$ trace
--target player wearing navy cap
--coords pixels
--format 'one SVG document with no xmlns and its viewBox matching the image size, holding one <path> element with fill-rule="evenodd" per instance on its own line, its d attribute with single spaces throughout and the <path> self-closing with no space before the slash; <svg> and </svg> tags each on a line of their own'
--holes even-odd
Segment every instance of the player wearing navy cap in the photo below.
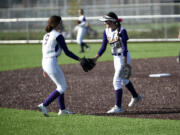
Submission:
<svg viewBox="0 0 180 135">
<path fill-rule="evenodd" d="M 82 60 L 81 59 L 69 50 L 65 42 L 65 40 L 62 34 L 61 35 L 62 21 L 60 16 L 51 16 L 48 21 L 48 24 L 45 29 L 47 33 L 44 36 L 42 46 L 42 54 L 43 52 L 42 61 L 43 75 L 45 78 L 49 76 L 51 80 L 55 83 L 57 87 L 47 98 L 44 102 L 38 105 L 38 108 L 42 111 L 45 116 L 49 116 L 48 113 L 48 108 L 47 110 L 48 105 L 52 103 L 57 97 L 58 99 L 59 107 L 59 111 L 58 115 L 65 114 L 71 114 L 73 113 L 66 109 L 65 104 L 64 98 L 64 94 L 66 90 L 66 83 L 64 75 L 61 69 L 58 64 L 57 58 L 61 55 L 62 50 L 64 51 L 67 56 L 78 61 Z"/>
<path fill-rule="evenodd" d="M 142 98 L 136 91 L 132 83 L 129 79 L 124 79 L 119 76 L 121 70 L 124 64 L 130 64 L 131 58 L 130 59 L 130 54 L 128 50 L 127 44 L 128 36 L 127 32 L 125 28 L 121 27 L 121 23 L 122 19 L 118 19 L 117 15 L 115 13 L 111 12 L 109 12 L 109 13 L 101 18 L 100 21 L 102 21 L 105 23 L 106 27 L 103 34 L 103 40 L 102 45 L 95 58 L 94 59 L 95 63 L 97 60 L 104 52 L 106 49 L 108 41 L 109 42 L 111 46 L 112 53 L 114 60 L 114 65 L 115 71 L 113 80 L 113 84 L 115 92 L 116 98 L 116 102 L 115 106 L 106 113 L 118 113 L 123 112 L 122 105 L 122 95 L 123 93 L 122 88 L 122 84 L 124 84 L 128 90 L 129 90 L 132 95 L 132 97 L 130 103 L 129 102 L 128 106 L 131 107 L 141 100 Z"/>
</svg>

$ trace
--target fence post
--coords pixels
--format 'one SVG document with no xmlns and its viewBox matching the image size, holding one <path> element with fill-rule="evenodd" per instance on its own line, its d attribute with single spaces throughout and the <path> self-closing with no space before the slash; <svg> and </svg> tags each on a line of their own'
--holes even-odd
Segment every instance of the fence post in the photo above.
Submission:
<svg viewBox="0 0 180 135">
<path fill-rule="evenodd" d="M 26 25 L 26 40 L 28 43 L 30 38 L 29 27 L 29 22 L 27 20 Z"/>
<path fill-rule="evenodd" d="M 164 18 L 164 38 L 168 38 L 167 23 L 167 18 Z"/>
</svg>

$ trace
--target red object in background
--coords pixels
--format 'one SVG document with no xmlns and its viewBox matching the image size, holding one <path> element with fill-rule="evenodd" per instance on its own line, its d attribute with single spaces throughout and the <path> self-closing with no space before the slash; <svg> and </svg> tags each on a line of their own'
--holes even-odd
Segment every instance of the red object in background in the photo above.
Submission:
<svg viewBox="0 0 180 135">
<path fill-rule="evenodd" d="M 121 22 L 124 20 L 122 18 L 118 18 L 118 21 Z"/>
</svg>

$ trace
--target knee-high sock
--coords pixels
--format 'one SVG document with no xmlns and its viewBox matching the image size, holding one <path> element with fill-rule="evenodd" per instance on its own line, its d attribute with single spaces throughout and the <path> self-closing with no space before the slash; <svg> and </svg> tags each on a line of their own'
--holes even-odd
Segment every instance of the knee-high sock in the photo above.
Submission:
<svg viewBox="0 0 180 135">
<path fill-rule="evenodd" d="M 118 89 L 120 90 L 115 90 L 116 100 L 116 105 L 119 107 L 121 107 L 122 101 L 122 96 L 123 92 L 122 89 Z"/>
<path fill-rule="evenodd" d="M 80 44 L 81 48 L 81 51 L 84 52 L 84 44 L 82 43 Z"/>
<path fill-rule="evenodd" d="M 56 90 L 54 90 L 46 99 L 43 104 L 45 106 L 47 106 L 52 102 L 59 96 L 60 96 L 60 93 Z"/>
<path fill-rule="evenodd" d="M 129 81 L 129 82 L 126 86 L 126 87 L 130 92 L 134 98 L 137 97 L 138 97 L 138 95 L 132 83 Z"/>
<path fill-rule="evenodd" d="M 83 46 L 85 46 L 87 49 L 89 47 L 86 43 L 82 42 Z"/>
<path fill-rule="evenodd" d="M 60 110 L 64 110 L 65 109 L 65 105 L 64 94 L 60 94 L 60 96 L 58 98 L 58 102 Z"/>
</svg>

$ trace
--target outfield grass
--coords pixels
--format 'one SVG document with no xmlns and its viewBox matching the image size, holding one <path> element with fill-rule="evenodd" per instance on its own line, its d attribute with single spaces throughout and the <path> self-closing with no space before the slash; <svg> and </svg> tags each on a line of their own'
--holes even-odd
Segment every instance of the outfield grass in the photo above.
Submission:
<svg viewBox="0 0 180 135">
<path fill-rule="evenodd" d="M 4 71 L 11 70 L 29 68 L 36 67 L 40 67 L 41 65 L 41 59 L 42 55 L 41 50 L 41 45 L 33 45 L 27 44 L 29 45 L 0 45 L 0 71 Z M 132 59 L 143 58 L 164 57 L 169 56 L 177 56 L 180 50 L 180 44 L 176 42 L 177 43 L 129 43 L 129 49 L 131 53 Z M 88 57 L 94 57 L 99 49 L 101 45 L 102 44 L 91 44 L 91 50 L 88 52 L 83 54 L 79 53 L 79 49 L 80 49 L 79 45 L 73 44 L 69 45 L 68 44 L 69 49 L 76 54 L 81 57 L 85 56 Z M 78 62 L 66 56 L 65 56 L 63 52 L 62 55 L 59 59 L 59 64 L 65 64 L 76 63 Z M 110 51 L 110 47 L 108 44 L 108 47 L 106 51 L 103 55 L 99 60 L 100 61 L 112 61 L 112 56 Z"/>
<path fill-rule="evenodd" d="M 179 135 L 180 131 L 180 121 L 176 120 L 167 120 L 145 119 L 130 118 L 110 117 L 106 116 L 106 117 L 101 116 L 81 115 L 77 114 L 75 115 L 61 116 L 57 116 L 57 113 L 50 113 L 51 117 L 48 118 L 43 116 L 41 112 L 24 110 L 8 109 L 0 108 L 0 135 L 9 135 L 13 134 L 14 135 Z"/>
</svg>

